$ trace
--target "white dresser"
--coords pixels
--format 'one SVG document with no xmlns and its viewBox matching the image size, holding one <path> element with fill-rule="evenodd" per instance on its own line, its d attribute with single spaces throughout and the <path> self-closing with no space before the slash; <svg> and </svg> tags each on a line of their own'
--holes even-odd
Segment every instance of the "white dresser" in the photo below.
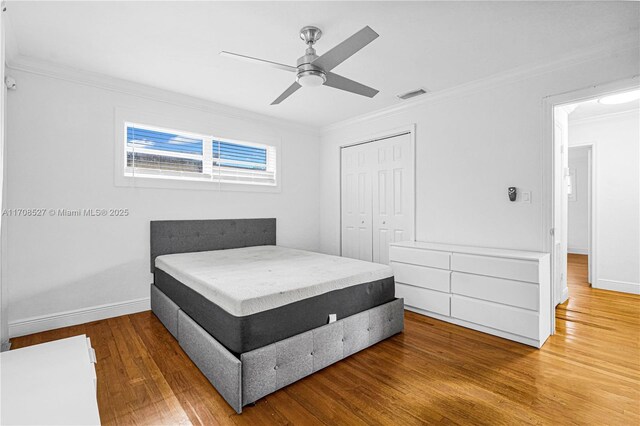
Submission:
<svg viewBox="0 0 640 426">
<path fill-rule="evenodd" d="M 97 388 L 96 373 L 94 365 L 96 361 L 95 353 L 87 336 L 81 335 L 0 353 L 0 425 L 99 425 L 100 421 L 97 400 Z"/>
<path fill-rule="evenodd" d="M 550 261 L 547 253 L 472 247 L 423 242 L 401 242 L 390 244 L 390 264 L 394 270 L 396 285 L 396 296 L 404 298 L 406 309 L 452 323 L 540 348 L 550 335 Z"/>
</svg>

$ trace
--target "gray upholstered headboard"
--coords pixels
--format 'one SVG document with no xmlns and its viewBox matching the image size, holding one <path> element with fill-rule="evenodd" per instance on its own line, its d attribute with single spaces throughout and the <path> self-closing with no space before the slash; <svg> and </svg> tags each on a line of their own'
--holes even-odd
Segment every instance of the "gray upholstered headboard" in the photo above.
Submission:
<svg viewBox="0 0 640 426">
<path fill-rule="evenodd" d="M 266 218 L 262 219 L 230 219 L 208 220 L 184 220 L 150 221 L 150 262 L 151 272 L 154 271 L 155 260 L 157 256 L 168 254 L 206 251 L 276 244 L 276 218 Z"/>
</svg>

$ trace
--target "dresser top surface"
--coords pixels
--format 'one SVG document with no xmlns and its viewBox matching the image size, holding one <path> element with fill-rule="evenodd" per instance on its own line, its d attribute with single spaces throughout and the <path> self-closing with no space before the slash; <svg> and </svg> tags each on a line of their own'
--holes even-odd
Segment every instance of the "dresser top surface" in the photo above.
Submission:
<svg viewBox="0 0 640 426">
<path fill-rule="evenodd" d="M 417 241 L 404 241 L 389 244 L 393 247 L 401 247 L 437 251 L 486 256 L 500 257 L 514 259 L 534 261 L 539 261 L 549 256 L 549 253 L 494 248 L 478 247 L 429 242 Z"/>
<path fill-rule="evenodd" d="M 0 377 L 2 414 L 0 424 L 76 424 L 81 425 L 100 424 L 94 379 L 95 375 L 89 352 L 89 345 L 86 335 L 82 335 L 5 352 L 0 355 L 2 370 Z"/>
</svg>

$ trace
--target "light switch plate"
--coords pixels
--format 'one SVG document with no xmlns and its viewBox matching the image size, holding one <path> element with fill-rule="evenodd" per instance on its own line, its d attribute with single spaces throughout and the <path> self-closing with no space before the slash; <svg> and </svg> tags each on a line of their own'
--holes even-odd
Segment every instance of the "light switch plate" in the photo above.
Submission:
<svg viewBox="0 0 640 426">
<path fill-rule="evenodd" d="M 521 194 L 522 202 L 527 203 L 531 203 L 531 192 L 527 191 L 528 192 L 522 192 Z"/>
</svg>

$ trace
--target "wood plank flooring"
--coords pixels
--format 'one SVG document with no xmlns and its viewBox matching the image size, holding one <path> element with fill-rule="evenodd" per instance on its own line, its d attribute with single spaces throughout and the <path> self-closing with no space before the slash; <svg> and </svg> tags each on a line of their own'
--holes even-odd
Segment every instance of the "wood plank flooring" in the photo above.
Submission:
<svg viewBox="0 0 640 426">
<path fill-rule="evenodd" d="M 586 281 L 586 256 L 569 255 L 570 300 L 557 308 L 557 332 L 540 350 L 407 312 L 405 332 L 336 364 L 264 398 L 238 416 L 221 398 L 152 313 L 145 312 L 13 339 L 13 349 L 83 333 L 89 335 L 97 354 L 98 397 L 102 424 L 190 425 L 349 424 L 492 424 L 589 424 L 640 425 L 640 297 L 591 288 Z"/>
</svg>

